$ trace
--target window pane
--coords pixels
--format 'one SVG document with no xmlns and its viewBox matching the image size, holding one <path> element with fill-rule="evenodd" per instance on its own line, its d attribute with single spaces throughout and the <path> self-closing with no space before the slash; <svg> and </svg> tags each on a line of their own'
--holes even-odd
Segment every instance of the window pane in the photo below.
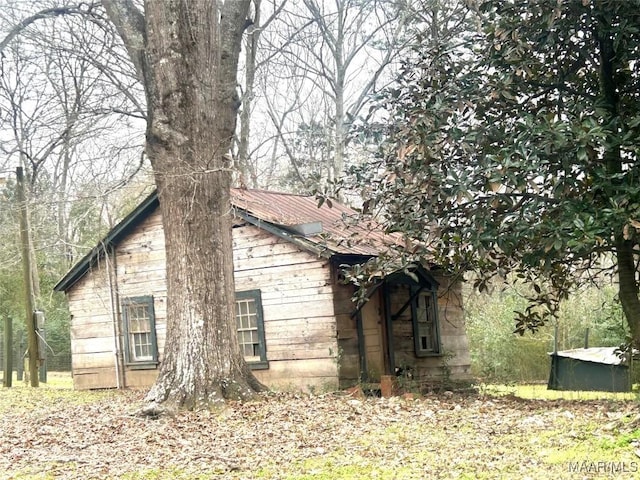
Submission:
<svg viewBox="0 0 640 480">
<path fill-rule="evenodd" d="M 246 361 L 260 361 L 260 345 L 258 329 L 258 312 L 256 299 L 252 298 L 247 299 L 241 299 L 236 301 L 236 321 L 238 333 L 238 339 L 241 349 Z"/>
<path fill-rule="evenodd" d="M 124 306 L 124 311 L 127 322 L 129 361 L 148 361 L 153 360 L 154 345 L 153 344 L 152 328 L 153 323 L 151 306 L 149 302 L 140 300 L 140 303 L 131 303 Z"/>
<path fill-rule="evenodd" d="M 135 334 L 131 335 L 131 339 L 133 354 L 133 360 L 139 361 L 144 360 L 152 360 L 152 352 L 151 335 L 147 333 L 143 334 Z"/>
<path fill-rule="evenodd" d="M 434 317 L 435 313 L 432 307 L 433 298 L 431 291 L 418 295 L 417 322 L 417 331 L 414 333 L 417 335 L 418 347 L 421 351 L 429 352 L 433 352 L 437 351 L 437 343 L 435 319 Z"/>
<path fill-rule="evenodd" d="M 247 301 L 247 313 L 252 316 L 255 316 L 257 312 L 256 311 L 256 304 L 255 300 L 251 299 L 252 300 Z"/>
</svg>

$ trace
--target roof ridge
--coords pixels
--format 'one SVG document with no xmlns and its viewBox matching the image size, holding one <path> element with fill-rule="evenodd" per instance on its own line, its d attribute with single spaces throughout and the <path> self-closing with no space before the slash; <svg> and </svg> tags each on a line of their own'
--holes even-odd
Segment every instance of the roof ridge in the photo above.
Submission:
<svg viewBox="0 0 640 480">
<path fill-rule="evenodd" d="M 304 198 L 310 198 L 314 195 L 310 194 L 299 194 L 288 192 L 283 192 L 265 189 L 253 188 L 246 188 L 232 187 L 231 191 L 237 191 L 241 192 L 245 191 L 250 192 L 256 192 L 268 194 L 272 194 L 288 196 L 292 196 Z"/>
</svg>

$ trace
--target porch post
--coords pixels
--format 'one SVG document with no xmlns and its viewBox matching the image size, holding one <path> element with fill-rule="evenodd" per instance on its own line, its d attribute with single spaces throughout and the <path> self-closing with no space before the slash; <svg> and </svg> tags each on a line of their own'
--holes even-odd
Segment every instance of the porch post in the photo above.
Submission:
<svg viewBox="0 0 640 480">
<path fill-rule="evenodd" d="M 358 348 L 360 364 L 360 381 L 365 382 L 369 381 L 367 360 L 366 359 L 366 349 L 364 332 L 363 325 L 362 313 L 361 309 L 358 309 L 356 316 L 357 337 L 358 343 Z"/>
<path fill-rule="evenodd" d="M 385 363 L 387 367 L 387 374 L 391 375 L 395 375 L 395 365 L 393 341 L 393 327 L 392 320 L 391 303 L 389 291 L 389 284 L 385 281 L 383 287 L 384 317 L 384 336 L 385 343 L 384 347 L 385 357 Z"/>
</svg>

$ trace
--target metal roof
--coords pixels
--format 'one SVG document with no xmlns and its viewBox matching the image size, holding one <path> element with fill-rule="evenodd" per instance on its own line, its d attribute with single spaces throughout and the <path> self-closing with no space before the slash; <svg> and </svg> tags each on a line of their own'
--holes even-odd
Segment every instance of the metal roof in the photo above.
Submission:
<svg viewBox="0 0 640 480">
<path fill-rule="evenodd" d="M 249 189 L 231 189 L 231 202 L 237 216 L 250 223 L 288 240 L 303 248 L 316 254 L 328 257 L 335 255 L 376 256 L 385 251 L 392 245 L 401 245 L 401 237 L 396 234 L 385 234 L 381 226 L 373 221 L 363 221 L 357 217 L 356 211 L 335 201 L 326 201 L 319 207 L 319 202 L 316 197 Z M 111 248 L 119 243 L 160 205 L 155 191 L 119 223 L 53 287 L 57 291 L 66 291 L 82 277 Z M 320 233 L 316 233 L 319 225 L 314 225 L 310 228 L 305 228 L 308 224 L 318 224 L 322 227 Z M 307 235 L 299 233 L 306 231 L 313 232 Z"/>
<path fill-rule="evenodd" d="M 580 348 L 549 353 L 549 355 L 555 355 L 562 357 L 583 361 L 611 365 L 621 365 L 625 364 L 625 359 L 623 355 L 619 355 L 619 347 L 592 347 L 590 348 Z"/>
<path fill-rule="evenodd" d="M 401 237 L 396 234 L 386 234 L 378 223 L 373 221 L 366 222 L 359 218 L 356 211 L 335 201 L 325 202 L 319 207 L 319 201 L 316 197 L 266 191 L 262 190 L 231 189 L 231 201 L 234 206 L 264 221 L 280 227 L 289 232 L 295 234 L 301 230 L 297 226 L 319 222 L 322 227 L 322 233 L 302 236 L 318 246 L 326 248 L 335 254 L 376 256 L 385 251 L 392 245 L 401 245 Z"/>
</svg>

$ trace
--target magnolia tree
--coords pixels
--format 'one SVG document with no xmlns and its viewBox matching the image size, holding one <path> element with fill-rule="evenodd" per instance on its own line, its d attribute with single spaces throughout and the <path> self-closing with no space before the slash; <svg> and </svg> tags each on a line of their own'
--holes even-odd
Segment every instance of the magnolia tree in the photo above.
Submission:
<svg viewBox="0 0 640 480">
<path fill-rule="evenodd" d="M 476 286 L 483 288 L 492 277 L 515 277 L 532 284 L 529 306 L 516 314 L 516 331 L 535 330 L 557 312 L 560 301 L 602 272 L 617 274 L 620 300 L 634 342 L 640 345 L 640 306 L 638 276 L 640 245 L 640 166 L 638 162 L 640 126 L 640 1 L 588 0 L 580 2 L 484 0 L 476 3 L 473 27 L 464 35 L 423 48 L 419 45 L 381 106 L 390 127 L 387 139 L 375 163 L 353 172 L 360 185 L 365 185 L 366 206 L 372 213 L 380 209 L 388 228 L 418 240 L 402 252 L 406 259 L 423 258 L 456 272 L 476 271 Z M 353 275 L 367 276 L 365 270 Z"/>
</svg>

